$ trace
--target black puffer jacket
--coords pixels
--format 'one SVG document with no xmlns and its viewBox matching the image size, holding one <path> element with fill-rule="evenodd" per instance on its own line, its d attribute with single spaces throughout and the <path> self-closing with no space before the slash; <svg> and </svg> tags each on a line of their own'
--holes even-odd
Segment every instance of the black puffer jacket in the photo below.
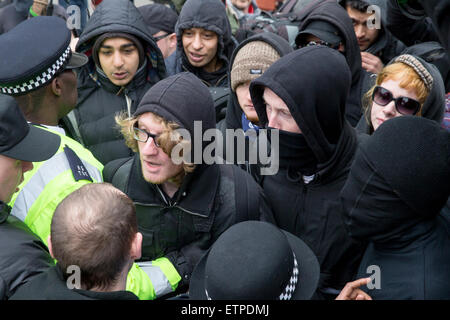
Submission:
<svg viewBox="0 0 450 320">
<path fill-rule="evenodd" d="M 129 114 L 133 113 L 145 92 L 155 83 L 165 77 L 165 64 L 161 53 L 150 34 L 142 16 L 132 2 L 125 0 L 110 0 L 100 4 L 88 22 L 77 44 L 77 51 L 90 55 L 93 44 L 98 36 L 107 32 L 120 32 L 132 34 L 142 41 L 146 55 L 146 62 L 139 69 L 132 81 L 123 87 L 116 86 L 101 72 L 96 70 L 94 61 L 91 56 L 88 64 L 83 67 L 78 76 L 78 102 L 77 107 L 65 120 L 71 135 L 89 149 L 98 160 L 104 164 L 115 159 L 131 156 L 132 152 L 125 144 L 115 124 L 114 117 L 118 112 L 129 109 Z"/>
<path fill-rule="evenodd" d="M 180 72 L 188 71 L 194 74 L 202 80 L 207 86 L 214 87 L 226 87 L 228 84 L 228 70 L 230 57 L 236 45 L 236 42 L 232 35 L 229 21 L 225 11 L 225 7 L 220 0 L 189 0 L 184 4 L 179 16 L 175 29 L 177 36 L 177 40 L 176 63 L 172 65 L 173 69 L 167 70 L 168 75 L 173 75 Z M 203 28 L 215 32 L 218 36 L 218 43 L 217 56 L 223 63 L 222 67 L 218 70 L 212 73 L 205 72 L 202 68 L 195 67 L 190 64 L 184 52 L 182 41 L 183 30 L 190 28 Z"/>
<path fill-rule="evenodd" d="M 194 267 L 200 258 L 224 230 L 238 222 L 248 220 L 260 220 L 274 222 L 272 214 L 261 189 L 249 174 L 234 166 L 213 164 L 196 164 L 195 170 L 185 176 L 180 187 L 171 199 L 160 186 L 143 180 L 139 153 L 133 157 L 125 162 L 119 160 L 109 163 L 103 171 L 104 178 L 123 191 L 133 200 L 136 206 L 139 230 L 143 235 L 142 259 L 146 261 L 165 256 L 172 262 L 183 280 L 179 290 L 185 289 Z M 202 121 L 202 131 L 216 127 L 213 109 L 213 102 L 206 86 L 191 73 L 183 72 L 163 80 L 153 87 L 143 98 L 140 105 L 168 120 L 174 121 L 187 130 L 194 138 L 194 121 Z M 196 143 L 201 143 L 200 151 L 206 147 L 202 141 L 193 141 L 192 151 L 196 149 Z"/>
<path fill-rule="evenodd" d="M 286 142 L 280 132 L 280 168 L 277 174 L 264 176 L 261 183 L 273 209 L 275 218 L 278 226 L 298 236 L 308 244 L 317 256 L 321 266 L 320 294 L 325 292 L 336 295 L 349 280 L 353 279 L 362 251 L 358 244 L 348 237 L 341 220 L 338 204 L 339 193 L 345 182 L 357 145 L 355 132 L 345 119 L 345 107 L 351 79 L 351 74 L 344 57 L 338 51 L 321 46 L 301 48 L 283 57 L 277 61 L 260 77 L 252 81 L 250 88 L 252 99 L 262 125 L 267 126 L 266 106 L 262 98 L 264 87 L 269 88 L 287 104 L 292 116 L 302 132 L 308 148 L 308 153 L 312 153 L 318 163 L 313 180 L 306 184 L 303 176 L 295 166 L 305 161 L 304 152 L 294 155 L 297 145 L 284 146 Z"/>
<path fill-rule="evenodd" d="M 42 243 L 38 237 L 34 235 L 24 223 L 13 216 L 9 216 L 7 220 L 0 224 L 0 300 L 9 299 L 14 292 L 22 285 L 40 273 L 45 271 L 53 265 L 53 261 L 44 243 Z M 0 214 L 0 219 L 4 218 L 5 211 Z M 0 208 L 3 208 L 4 204 L 0 202 Z"/>
<path fill-rule="evenodd" d="M 433 121 L 419 117 L 405 116 L 392 119 L 382 124 L 360 147 L 341 195 L 345 223 L 351 236 L 357 239 L 369 242 L 358 271 L 357 278 L 374 275 L 374 289 L 368 292 L 373 299 L 399 300 L 406 299 L 450 299 L 450 280 L 447 273 L 450 268 L 450 223 L 439 212 L 445 204 L 450 193 L 450 134 Z M 361 288 L 367 290 L 366 285 Z"/>
<path fill-rule="evenodd" d="M 369 74 L 362 68 L 362 64 L 360 50 L 357 41 L 352 22 L 344 8 L 335 1 L 324 1 L 316 6 L 303 22 L 299 32 L 305 30 L 310 22 L 316 20 L 327 21 L 336 27 L 344 38 L 345 54 L 344 54 L 351 71 L 351 88 L 346 103 L 345 114 L 347 119 L 352 126 L 356 126 L 362 115 L 361 103 L 361 99 L 365 92 L 369 89 L 370 85 Z"/>
</svg>

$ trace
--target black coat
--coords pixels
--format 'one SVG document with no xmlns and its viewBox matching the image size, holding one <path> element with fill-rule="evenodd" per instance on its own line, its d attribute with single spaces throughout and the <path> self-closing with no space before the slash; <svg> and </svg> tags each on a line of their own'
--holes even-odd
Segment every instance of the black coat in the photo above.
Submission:
<svg viewBox="0 0 450 320">
<path fill-rule="evenodd" d="M 139 300 L 133 293 L 127 291 L 101 292 L 83 290 L 81 289 L 69 289 L 63 273 L 58 264 L 33 279 L 19 289 L 11 298 L 11 300 Z M 73 274 L 69 273 L 70 277 Z"/>
<path fill-rule="evenodd" d="M 17 218 L 10 216 L 4 223 L 0 224 L 0 299 L 9 299 L 14 292 L 20 287 L 53 265 L 53 261 L 45 245 L 37 236 L 33 234 L 25 224 Z"/>
<path fill-rule="evenodd" d="M 342 190 L 341 197 L 343 217 L 350 236 L 369 243 L 362 259 L 356 278 L 374 276 L 375 289 L 368 291 L 369 295 L 374 299 L 398 300 L 405 299 L 450 299 L 450 280 L 447 273 L 450 268 L 450 221 L 445 211 L 439 214 L 448 199 L 450 188 L 448 182 L 450 177 L 449 154 L 450 134 L 433 121 L 424 118 L 405 116 L 386 121 L 362 144 L 357 152 L 345 185 Z M 360 288 L 367 291 L 367 287 Z"/>
<path fill-rule="evenodd" d="M 146 64 L 142 65 L 131 82 L 123 87 L 116 86 L 96 67 L 92 58 L 89 59 L 89 63 L 82 68 L 78 76 L 78 105 L 64 121 L 72 137 L 80 142 L 93 153 L 96 158 L 104 164 L 115 159 L 131 156 L 132 152 L 125 144 L 123 139 L 116 126 L 114 118 L 118 112 L 127 110 L 127 96 L 130 100 L 130 114 L 134 113 L 144 93 L 155 83 L 165 77 L 165 64 L 161 53 L 150 34 L 146 25 L 139 11 L 131 2 L 125 3 L 121 1 L 108 1 L 108 5 L 100 5 L 89 20 L 77 44 L 77 51 L 89 54 L 95 40 L 100 35 L 107 32 L 120 32 L 132 34 L 142 42 L 146 55 Z M 74 127 L 78 127 L 80 135 L 76 131 Z"/>
<path fill-rule="evenodd" d="M 351 73 L 343 56 L 335 50 L 320 46 L 298 49 L 276 61 L 261 77 L 252 81 L 250 88 L 252 99 L 262 125 L 267 126 L 266 108 L 262 97 L 264 87 L 268 87 L 286 103 L 292 115 L 303 134 L 308 147 L 308 152 L 313 154 L 317 162 L 314 178 L 307 184 L 300 170 L 295 166 L 305 161 L 303 154 L 297 155 L 288 153 L 299 146 L 293 145 L 285 149 L 282 141 L 284 137 L 280 134 L 280 168 L 277 174 L 262 176 L 260 181 L 273 209 L 276 222 L 279 227 L 296 235 L 308 244 L 317 256 L 321 266 L 321 278 L 319 286 L 320 291 L 335 294 L 353 277 L 363 250 L 347 235 L 341 220 L 338 199 L 339 193 L 345 182 L 357 145 L 356 133 L 344 118 L 348 91 L 351 84 Z"/>
</svg>

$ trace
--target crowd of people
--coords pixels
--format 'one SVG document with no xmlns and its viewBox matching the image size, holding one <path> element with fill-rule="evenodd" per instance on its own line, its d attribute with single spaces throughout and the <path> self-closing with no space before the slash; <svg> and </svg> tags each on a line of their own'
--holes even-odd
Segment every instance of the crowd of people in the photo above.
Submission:
<svg viewBox="0 0 450 320">
<path fill-rule="evenodd" d="M 246 32 L 246 39 L 237 37 L 250 18 L 263 13 L 256 0 L 210 0 L 162 1 L 138 6 L 129 0 L 80 1 L 6 0 L 0 3 L 0 240 L 0 298 L 8 300 L 224 300 L 347 300 L 450 299 L 450 137 L 450 0 L 296 0 L 274 1 L 273 18 L 288 7 L 299 18 L 298 33 L 293 42 L 274 31 Z M 75 16 L 63 8 L 78 6 Z M 68 22 L 80 18 L 76 28 Z"/>
</svg>

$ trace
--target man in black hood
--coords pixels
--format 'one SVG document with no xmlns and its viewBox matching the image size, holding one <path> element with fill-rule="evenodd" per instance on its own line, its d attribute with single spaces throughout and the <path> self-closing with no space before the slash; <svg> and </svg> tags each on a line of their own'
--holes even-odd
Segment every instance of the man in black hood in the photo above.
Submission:
<svg viewBox="0 0 450 320">
<path fill-rule="evenodd" d="M 272 206 L 277 224 L 281 228 L 296 235 L 306 242 L 316 254 L 321 265 L 321 277 L 318 296 L 335 297 L 348 281 L 353 279 L 362 249 L 347 236 L 339 214 L 338 199 L 339 193 L 345 181 L 357 144 L 354 130 L 344 118 L 346 103 L 351 81 L 351 73 L 343 55 L 336 51 L 321 45 L 317 45 L 297 50 L 279 59 L 260 77 L 252 81 L 250 87 L 251 96 L 262 127 L 279 130 L 279 146 L 271 146 L 279 149 L 279 171 L 274 175 L 261 176 L 259 180 Z"/>
<path fill-rule="evenodd" d="M 133 3 L 127 0 L 105 0 L 98 6 L 89 20 L 77 43 L 76 50 L 89 56 L 89 62 L 80 71 L 78 75 L 78 103 L 76 108 L 64 119 L 71 136 L 88 148 L 100 162 L 104 164 L 115 159 L 131 156 L 132 152 L 125 144 L 115 126 L 114 117 L 116 113 L 126 109 L 130 116 L 135 110 L 145 92 L 154 84 L 165 77 L 165 66 L 162 54 L 149 31 L 142 16 Z"/>
<path fill-rule="evenodd" d="M 448 218 L 439 214 L 450 193 L 450 133 L 441 128 L 435 121 L 421 117 L 405 116 L 395 118 L 385 122 L 364 142 L 360 146 L 340 197 L 343 208 L 343 217 L 350 236 L 368 243 L 358 271 L 358 277 L 367 275 L 375 271 L 373 286 L 369 294 L 373 299 L 398 300 L 450 299 L 450 280 L 447 273 L 450 268 L 450 226 Z"/>
<path fill-rule="evenodd" d="M 368 74 L 362 67 L 362 63 L 360 51 L 354 30 L 352 22 L 347 13 L 336 1 L 324 1 L 316 6 L 308 15 L 301 26 L 295 41 L 298 46 L 304 46 L 308 44 L 305 40 L 308 34 L 312 34 L 328 45 L 339 50 L 344 54 L 351 71 L 351 85 L 349 94 L 346 101 L 345 114 L 347 119 L 352 126 L 356 126 L 362 115 L 361 104 L 361 99 L 363 95 L 370 87 L 370 79 Z M 327 38 L 323 38 L 325 34 Z"/>
<path fill-rule="evenodd" d="M 227 73 L 229 65 L 229 59 L 237 43 L 232 36 L 230 24 L 227 16 L 225 7 L 220 0 L 188 0 L 183 6 L 178 19 L 175 29 L 177 36 L 177 53 L 175 57 L 175 63 L 168 61 L 167 65 L 173 66 L 167 70 L 169 76 L 184 71 L 188 71 L 195 74 L 198 77 L 209 87 L 226 87 L 228 83 Z"/>
<path fill-rule="evenodd" d="M 206 158 L 208 145 L 202 139 L 205 132 L 215 129 L 215 117 L 212 98 L 207 87 L 192 73 L 183 72 L 160 81 L 145 94 L 137 110 L 131 119 L 124 114 L 116 119 L 128 144 L 136 153 L 132 158 L 120 159 L 106 165 L 103 172 L 105 180 L 111 183 L 129 196 L 135 202 L 138 221 L 138 227 L 143 235 L 142 263 L 162 257 L 175 268 L 176 272 L 171 278 L 181 280 L 178 290 L 183 291 L 187 289 L 194 266 L 222 232 L 235 223 L 247 220 L 263 220 L 274 223 L 273 216 L 261 189 L 251 176 L 236 166 L 219 164 Z"/>
</svg>

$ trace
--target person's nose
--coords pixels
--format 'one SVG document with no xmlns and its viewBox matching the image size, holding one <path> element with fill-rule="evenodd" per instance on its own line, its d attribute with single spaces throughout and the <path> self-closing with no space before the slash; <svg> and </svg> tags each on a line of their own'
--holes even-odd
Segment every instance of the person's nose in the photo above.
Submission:
<svg viewBox="0 0 450 320">
<path fill-rule="evenodd" d="M 365 34 L 365 27 L 363 25 L 359 24 L 360 25 L 356 25 L 354 28 L 356 36 L 359 39 L 364 38 Z"/>
<path fill-rule="evenodd" d="M 268 122 L 268 126 L 272 128 L 281 129 L 281 127 L 277 114 L 274 112 L 267 112 Z"/>
<path fill-rule="evenodd" d="M 385 115 L 386 116 L 391 116 L 391 117 L 395 115 L 396 113 L 395 102 L 393 99 L 392 101 L 387 104 L 387 105 L 383 107 L 383 112 Z"/>
<path fill-rule="evenodd" d="M 119 68 L 123 66 L 124 62 L 123 58 L 120 52 L 115 52 L 113 58 L 113 63 L 114 67 Z"/>
<path fill-rule="evenodd" d="M 198 34 L 196 34 L 193 39 L 192 46 L 195 50 L 201 50 L 203 46 L 203 41 L 202 43 L 201 36 Z"/>
<path fill-rule="evenodd" d="M 158 154 L 158 150 L 159 148 L 157 147 L 153 138 L 149 137 L 147 141 L 147 142 L 141 144 L 140 151 L 143 154 L 147 156 L 153 156 Z"/>
</svg>

